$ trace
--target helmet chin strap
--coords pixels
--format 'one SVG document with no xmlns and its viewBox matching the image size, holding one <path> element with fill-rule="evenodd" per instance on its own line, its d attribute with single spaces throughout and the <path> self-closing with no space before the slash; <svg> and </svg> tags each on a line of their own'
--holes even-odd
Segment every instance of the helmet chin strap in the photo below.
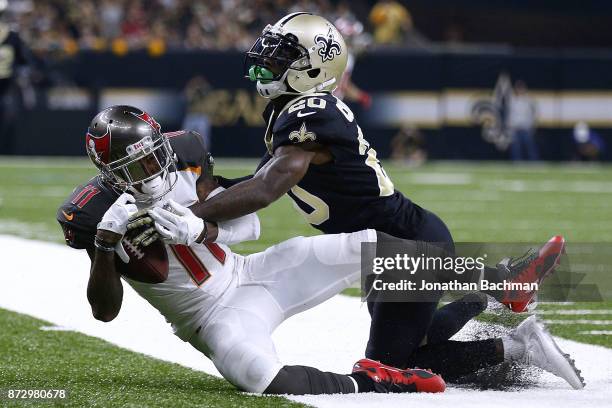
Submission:
<svg viewBox="0 0 612 408">
<path fill-rule="evenodd" d="M 130 193 L 132 193 L 137 203 L 150 205 L 158 201 L 168 193 L 170 192 L 176 181 L 170 187 L 166 185 L 169 183 L 168 177 L 176 176 L 176 174 L 172 172 L 168 173 L 167 172 L 162 175 L 145 182 L 140 185 L 140 190 L 133 187 L 128 188 Z"/>
<path fill-rule="evenodd" d="M 275 81 L 267 81 L 263 82 L 260 80 L 257 81 L 256 87 L 259 94 L 263 97 L 268 99 L 272 99 L 283 94 L 287 93 L 287 86 L 285 82 L 289 71 L 287 70 L 283 76 L 279 80 Z"/>
<path fill-rule="evenodd" d="M 289 71 L 288 69 L 283 76 L 277 81 L 271 81 L 267 83 L 262 83 L 261 81 L 257 81 L 257 90 L 262 97 L 269 99 L 273 99 L 282 95 L 297 95 L 320 92 L 337 81 L 335 78 L 331 78 L 309 89 L 302 92 L 292 91 L 288 91 L 285 81 Z"/>
<path fill-rule="evenodd" d="M 336 82 L 336 78 L 332 78 L 319 84 L 312 88 L 300 93 L 307 93 L 320 92 L 326 88 L 327 87 L 335 83 Z"/>
</svg>

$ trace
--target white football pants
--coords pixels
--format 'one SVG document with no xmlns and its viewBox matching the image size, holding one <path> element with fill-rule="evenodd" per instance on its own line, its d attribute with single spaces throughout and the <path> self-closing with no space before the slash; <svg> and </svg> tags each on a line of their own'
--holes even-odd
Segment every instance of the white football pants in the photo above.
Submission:
<svg viewBox="0 0 612 408">
<path fill-rule="evenodd" d="M 293 238 L 271 247 L 262 252 L 246 256 L 243 268 L 238 271 L 237 285 L 232 285 L 215 305 L 198 332 L 188 341 L 197 349 L 209 357 L 223 377 L 242 390 L 260 393 L 266 389 L 283 365 L 279 360 L 270 336 L 277 326 L 290 316 L 311 308 L 337 294 L 360 279 L 361 242 L 376 242 L 376 233 L 373 229 L 358 232 Z"/>
</svg>

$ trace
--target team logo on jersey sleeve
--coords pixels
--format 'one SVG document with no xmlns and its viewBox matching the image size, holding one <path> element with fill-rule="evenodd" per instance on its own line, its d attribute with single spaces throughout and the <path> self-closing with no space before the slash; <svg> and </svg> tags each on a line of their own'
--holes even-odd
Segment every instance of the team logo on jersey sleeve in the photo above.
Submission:
<svg viewBox="0 0 612 408">
<path fill-rule="evenodd" d="M 302 123 L 302 124 L 299 131 L 292 131 L 289 135 L 289 139 L 294 142 L 296 143 L 300 143 L 304 142 L 308 140 L 314 141 L 316 138 L 316 134 L 313 132 L 307 131 L 305 124 L 306 123 Z"/>
<path fill-rule="evenodd" d="M 341 53 L 341 47 L 339 43 L 335 41 L 333 32 L 331 27 L 326 35 L 317 35 L 314 40 L 316 44 L 320 45 L 318 52 L 322 59 L 322 62 L 325 62 L 329 60 L 333 60 L 335 56 L 339 56 Z"/>
</svg>

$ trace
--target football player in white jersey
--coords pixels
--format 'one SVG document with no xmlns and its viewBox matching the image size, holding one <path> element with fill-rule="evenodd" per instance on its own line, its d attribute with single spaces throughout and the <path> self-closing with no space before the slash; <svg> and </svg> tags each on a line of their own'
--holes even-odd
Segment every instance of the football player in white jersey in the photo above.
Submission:
<svg viewBox="0 0 612 408">
<path fill-rule="evenodd" d="M 361 278 L 361 242 L 379 242 L 382 236 L 373 230 L 308 237 L 296 237 L 249 256 L 234 254 L 227 245 L 259 238 L 259 222 L 255 213 L 219 223 L 209 223 L 195 216 L 186 206 L 207 199 L 222 191 L 212 174 L 212 161 L 196 132 L 161 133 L 159 124 L 145 112 L 129 106 L 115 106 L 104 110 L 94 117 L 86 135 L 87 151 L 101 174 L 75 190 L 57 212 L 68 244 L 75 248 L 86 249 L 92 261 L 87 293 L 94 317 L 103 321 L 113 320 L 120 311 L 123 293 L 120 271 L 129 263 L 141 241 L 151 239 L 150 230 L 126 237 L 128 218 L 143 208 L 155 221 L 155 231 L 164 237 L 163 248 L 168 254 L 168 277 L 157 283 L 140 282 L 135 275 L 123 279 L 163 314 L 173 326 L 176 335 L 209 357 L 223 376 L 240 389 L 251 392 L 277 394 L 321 394 L 367 392 L 442 392 L 445 388 L 443 377 L 423 369 L 398 369 L 367 359 L 359 360 L 349 375 L 324 372 L 312 367 L 283 365 L 278 358 L 270 336 L 277 326 L 290 316 L 310 308 L 337 294 Z M 565 378 L 574 387 L 582 387 L 582 382 L 573 366 L 558 349 L 544 328 L 532 319 L 528 319 L 508 336 L 492 340 L 498 356 L 487 365 L 494 365 L 506 360 L 522 360 L 539 366 Z M 411 254 L 425 250 L 434 255 L 443 255 L 442 249 L 425 243 L 403 241 Z M 469 359 L 453 355 L 460 363 L 448 374 L 469 373 L 481 368 L 469 365 Z M 423 361 L 430 361 L 436 349 L 430 346 L 422 352 Z M 145 246 L 139 256 L 151 256 L 150 248 Z M 447 354 L 440 361 L 449 366 Z"/>
</svg>

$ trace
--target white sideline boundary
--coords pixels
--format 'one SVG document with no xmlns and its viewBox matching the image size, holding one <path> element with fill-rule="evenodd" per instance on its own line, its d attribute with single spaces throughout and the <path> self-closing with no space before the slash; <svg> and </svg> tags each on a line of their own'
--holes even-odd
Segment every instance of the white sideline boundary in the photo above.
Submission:
<svg viewBox="0 0 612 408">
<path fill-rule="evenodd" d="M 0 234 L 1 267 L 0 272 L 0 307 L 33 316 L 53 323 L 60 330 L 72 330 L 103 339 L 124 348 L 176 363 L 215 375 L 219 375 L 209 360 L 186 343 L 172 335 L 169 327 L 158 313 L 126 285 L 122 310 L 117 319 L 109 323 L 101 323 L 92 318 L 85 291 L 88 277 L 89 261 L 85 253 L 57 244 L 29 240 Z M 291 399 L 319 407 L 386 407 L 411 406 L 443 408 L 450 407 L 455 408 L 485 406 L 516 408 L 520 406 L 536 406 L 540 408 L 607 406 L 612 399 L 612 350 L 557 338 L 559 346 L 574 357 L 585 378 L 588 387 L 581 391 L 572 390 L 565 382 L 544 372 L 532 389 L 518 391 L 476 391 L 449 387 L 445 393 L 436 395 L 414 394 L 393 395 L 385 394 L 370 394 L 290 397 Z M 280 356 L 285 363 L 311 365 L 324 370 L 348 372 L 355 361 L 362 356 L 368 333 L 369 320 L 367 309 L 355 298 L 337 296 L 324 304 L 290 319 L 282 325 L 273 336 Z"/>
</svg>

